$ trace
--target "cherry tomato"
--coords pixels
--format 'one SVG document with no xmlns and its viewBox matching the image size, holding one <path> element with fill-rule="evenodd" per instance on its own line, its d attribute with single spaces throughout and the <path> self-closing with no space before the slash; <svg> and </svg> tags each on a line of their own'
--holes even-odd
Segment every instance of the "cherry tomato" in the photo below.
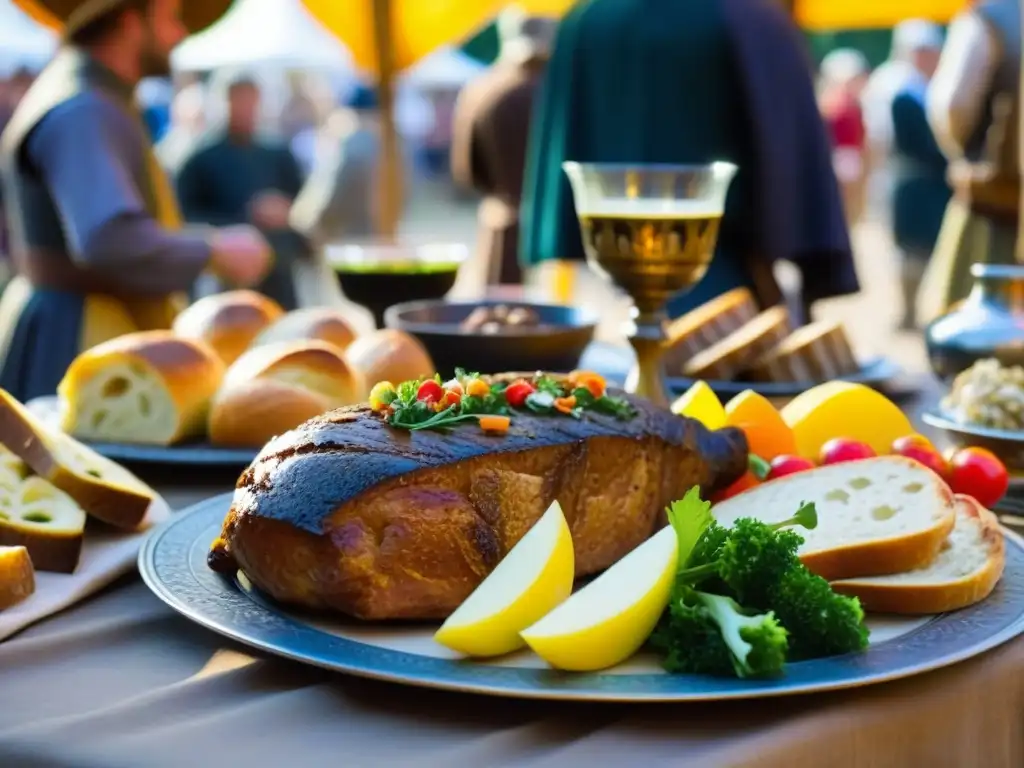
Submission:
<svg viewBox="0 0 1024 768">
<path fill-rule="evenodd" d="M 927 467 L 944 479 L 948 479 L 950 469 L 947 461 L 939 452 L 928 439 L 920 435 L 911 435 L 894 441 L 892 448 L 892 452 L 897 455 L 912 459 Z"/>
<path fill-rule="evenodd" d="M 892 444 L 890 452 L 895 455 L 905 455 L 904 451 L 914 448 L 936 451 L 932 442 L 925 436 L 917 433 L 913 433 L 896 439 Z"/>
<path fill-rule="evenodd" d="M 430 403 L 435 403 L 440 401 L 444 394 L 443 388 L 435 379 L 429 379 L 422 382 L 417 391 L 416 399 L 423 402 Z"/>
<path fill-rule="evenodd" d="M 822 465 L 827 465 L 871 458 L 877 455 L 871 446 L 863 442 L 847 438 L 835 438 L 825 443 L 821 449 L 819 460 Z"/>
<path fill-rule="evenodd" d="M 759 485 L 761 483 L 749 469 L 744 475 L 727 488 L 713 495 L 711 498 L 712 503 L 717 503 L 733 497 Z"/>
<path fill-rule="evenodd" d="M 953 454 L 950 463 L 949 484 L 954 492 L 971 496 L 986 508 L 992 508 L 1005 494 L 1009 485 L 1009 477 L 1006 467 L 991 451 L 977 447 L 963 448 Z"/>
<path fill-rule="evenodd" d="M 458 390 L 454 389 L 445 388 L 440 404 L 445 408 L 455 405 L 458 405 L 461 401 L 462 397 L 461 386 Z"/>
<path fill-rule="evenodd" d="M 766 479 L 771 480 L 816 468 L 815 462 L 802 457 L 784 455 L 775 458 L 770 465 L 770 470 Z"/>
<path fill-rule="evenodd" d="M 505 396 L 506 400 L 511 407 L 520 408 L 524 406 L 526 398 L 535 391 L 535 387 L 526 380 L 519 379 L 508 386 L 505 390 Z"/>
</svg>

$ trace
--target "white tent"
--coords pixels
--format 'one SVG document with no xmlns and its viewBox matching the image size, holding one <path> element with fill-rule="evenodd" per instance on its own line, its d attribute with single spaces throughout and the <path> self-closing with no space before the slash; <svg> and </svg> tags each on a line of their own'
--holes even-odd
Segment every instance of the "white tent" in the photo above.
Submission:
<svg viewBox="0 0 1024 768">
<path fill-rule="evenodd" d="M 289 69 L 317 69 L 353 72 L 350 56 L 344 46 L 308 14 L 298 0 L 237 0 L 221 20 L 210 28 L 184 41 L 172 54 L 172 65 L 176 71 L 202 71 L 226 68 L 271 67 Z"/>
<path fill-rule="evenodd" d="M 446 46 L 438 49 L 418 62 L 402 75 L 403 82 L 425 89 L 452 88 L 459 89 L 485 69 L 485 65 L 456 48 Z"/>
<path fill-rule="evenodd" d="M 0 0 L 0 76 L 9 74 L 21 66 L 39 70 L 45 64 L 55 50 L 57 43 L 56 37 L 52 32 L 38 24 L 20 10 L 9 0 Z"/>
</svg>

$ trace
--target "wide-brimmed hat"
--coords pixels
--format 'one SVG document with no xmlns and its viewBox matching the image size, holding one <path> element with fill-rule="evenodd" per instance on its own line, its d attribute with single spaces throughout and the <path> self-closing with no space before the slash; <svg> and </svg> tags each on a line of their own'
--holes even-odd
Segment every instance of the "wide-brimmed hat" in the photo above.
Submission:
<svg viewBox="0 0 1024 768">
<path fill-rule="evenodd" d="M 70 34 L 123 4 L 126 0 L 14 0 L 15 5 L 41 24 L 64 34 Z M 190 33 L 195 33 L 211 25 L 222 17 L 232 3 L 232 0 L 182 0 L 180 15 L 183 23 Z"/>
</svg>

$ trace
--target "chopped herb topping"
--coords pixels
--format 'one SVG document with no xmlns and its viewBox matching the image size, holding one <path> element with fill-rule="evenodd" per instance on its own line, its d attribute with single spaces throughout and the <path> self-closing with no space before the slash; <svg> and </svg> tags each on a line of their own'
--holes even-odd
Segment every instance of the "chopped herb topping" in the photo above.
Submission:
<svg viewBox="0 0 1024 768">
<path fill-rule="evenodd" d="M 577 371 L 564 378 L 557 378 L 540 373 L 510 382 L 500 381 L 493 382 L 478 374 L 457 369 L 455 377 L 444 382 L 438 374 L 432 378 L 402 382 L 396 386 L 389 382 L 379 382 L 372 388 L 369 400 L 372 409 L 383 416 L 391 426 L 414 431 L 425 429 L 444 430 L 460 422 L 476 420 L 484 431 L 500 434 L 506 432 L 516 411 L 526 411 L 540 415 L 563 416 L 580 419 L 586 410 L 627 420 L 636 415 L 636 409 L 625 398 L 608 395 L 604 378 L 593 372 Z"/>
</svg>

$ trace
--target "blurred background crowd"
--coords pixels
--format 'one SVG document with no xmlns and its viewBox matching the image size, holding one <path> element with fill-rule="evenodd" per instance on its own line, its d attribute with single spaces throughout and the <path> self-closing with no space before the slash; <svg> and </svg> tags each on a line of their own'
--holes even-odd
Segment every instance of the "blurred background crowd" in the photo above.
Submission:
<svg viewBox="0 0 1024 768">
<path fill-rule="evenodd" d="M 272 234 L 278 263 L 260 288 L 287 306 L 338 301 L 335 281 L 325 278 L 323 263 L 281 255 L 324 244 L 370 237 L 378 230 L 381 147 L 379 92 L 374 83 L 363 76 L 342 44 L 309 16 L 299 0 L 238 0 L 222 20 L 174 49 L 172 78 L 143 80 L 136 96 L 159 159 L 174 183 L 185 219 L 214 224 L 254 223 Z M 945 28 L 931 21 L 910 18 L 891 28 L 807 36 L 815 64 L 819 108 L 833 142 L 834 171 L 840 182 L 847 220 L 853 232 L 867 223 L 887 241 L 886 258 L 898 276 L 901 308 L 897 323 L 908 330 L 918 325 L 917 294 L 935 254 L 950 200 L 947 159 L 964 153 L 961 126 L 978 107 L 963 90 L 963 63 L 952 55 L 944 73 L 940 60 L 944 46 L 969 46 L 969 28 L 948 39 Z M 476 242 L 484 281 L 513 284 L 523 279 L 516 253 L 516 205 L 522 178 L 531 103 L 555 38 L 557 18 L 527 15 L 513 6 L 494 22 L 456 46 L 441 47 L 396 78 L 393 119 L 400 139 L 402 170 L 400 230 Z M 59 43 L 54 35 L 5 0 L 0 0 L 0 128 Z M 507 168 L 481 169 L 473 116 L 496 91 L 514 93 L 498 122 Z M 196 294 L 219 290 L 215 279 L 203 277 Z M 990 237 L 989 248 L 1004 247 L 997 232 Z M 0 215 L 0 253 L 5 243 Z"/>
</svg>

